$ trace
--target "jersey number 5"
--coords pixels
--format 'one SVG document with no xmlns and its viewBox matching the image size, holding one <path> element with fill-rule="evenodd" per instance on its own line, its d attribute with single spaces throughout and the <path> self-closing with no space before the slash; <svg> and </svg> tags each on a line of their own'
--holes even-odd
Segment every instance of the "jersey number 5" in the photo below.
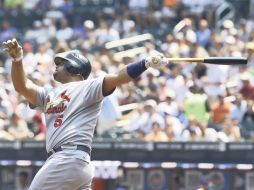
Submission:
<svg viewBox="0 0 254 190">
<path fill-rule="evenodd" d="M 55 120 L 54 125 L 55 129 L 56 128 L 60 127 L 62 124 L 62 120 L 63 116 L 61 113 L 60 116 L 59 114 Z"/>
</svg>

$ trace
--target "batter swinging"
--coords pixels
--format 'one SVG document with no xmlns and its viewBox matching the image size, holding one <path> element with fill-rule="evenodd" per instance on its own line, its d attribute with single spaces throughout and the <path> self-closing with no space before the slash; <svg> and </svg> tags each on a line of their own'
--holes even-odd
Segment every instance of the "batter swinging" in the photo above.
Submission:
<svg viewBox="0 0 254 190">
<path fill-rule="evenodd" d="M 116 87 L 132 80 L 138 77 L 149 67 L 159 68 L 163 65 L 167 64 L 166 58 L 159 54 L 158 55 L 150 56 L 140 61 L 130 64 L 122 69 L 116 74 L 109 74 L 104 77 L 86 80 L 91 72 L 91 65 L 88 59 L 83 56 L 79 51 L 75 50 L 61 53 L 55 55 L 54 61 L 56 68 L 54 75 L 54 79 L 62 84 L 55 88 L 49 89 L 37 86 L 28 80 L 24 71 L 22 62 L 23 54 L 22 48 L 15 39 L 4 42 L 5 49 L 8 53 L 12 60 L 12 68 L 11 75 L 14 87 L 16 91 L 24 96 L 30 103 L 31 107 L 44 110 L 47 127 L 46 140 L 46 149 L 48 154 L 48 158 L 43 166 L 35 176 L 29 190 L 87 190 L 91 189 L 91 183 L 94 175 L 93 168 L 90 161 L 91 145 L 94 131 L 104 97 L 112 93 Z"/>
</svg>

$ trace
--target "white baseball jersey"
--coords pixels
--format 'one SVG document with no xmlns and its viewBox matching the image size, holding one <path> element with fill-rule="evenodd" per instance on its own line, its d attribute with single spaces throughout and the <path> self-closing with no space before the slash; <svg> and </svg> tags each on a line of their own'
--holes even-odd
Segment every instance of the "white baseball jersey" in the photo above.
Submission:
<svg viewBox="0 0 254 190">
<path fill-rule="evenodd" d="M 91 147 L 92 139 L 97 120 L 99 116 L 103 98 L 102 87 L 104 76 L 99 78 L 63 84 L 55 88 L 48 89 L 44 88 L 39 88 L 37 96 L 37 104 L 36 106 L 44 111 L 47 126 L 46 139 L 46 148 L 49 152 L 53 147 L 58 147 L 65 144 L 84 145 Z"/>
</svg>

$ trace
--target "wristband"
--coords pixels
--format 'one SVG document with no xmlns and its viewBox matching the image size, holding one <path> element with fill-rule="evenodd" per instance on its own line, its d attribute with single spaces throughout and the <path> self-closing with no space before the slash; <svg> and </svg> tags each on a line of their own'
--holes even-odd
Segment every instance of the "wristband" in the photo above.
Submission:
<svg viewBox="0 0 254 190">
<path fill-rule="evenodd" d="M 141 59 L 143 60 L 137 62 L 131 63 L 127 65 L 127 72 L 130 77 L 134 79 L 140 76 L 147 68 L 145 62 L 146 62 L 145 59 Z"/>
<path fill-rule="evenodd" d="M 20 56 L 16 58 L 12 58 L 12 62 L 15 62 L 13 63 L 21 61 L 23 59 L 23 55 L 21 54 Z"/>
</svg>

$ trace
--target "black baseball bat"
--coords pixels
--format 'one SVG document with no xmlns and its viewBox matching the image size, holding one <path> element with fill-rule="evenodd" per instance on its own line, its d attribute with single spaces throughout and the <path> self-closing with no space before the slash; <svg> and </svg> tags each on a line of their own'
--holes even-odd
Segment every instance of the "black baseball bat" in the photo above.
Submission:
<svg viewBox="0 0 254 190">
<path fill-rule="evenodd" d="M 247 63 L 247 58 L 243 57 L 208 57 L 204 58 L 167 58 L 167 60 L 169 63 L 176 62 L 188 62 L 205 63 L 219 65 L 246 65 Z"/>
</svg>

